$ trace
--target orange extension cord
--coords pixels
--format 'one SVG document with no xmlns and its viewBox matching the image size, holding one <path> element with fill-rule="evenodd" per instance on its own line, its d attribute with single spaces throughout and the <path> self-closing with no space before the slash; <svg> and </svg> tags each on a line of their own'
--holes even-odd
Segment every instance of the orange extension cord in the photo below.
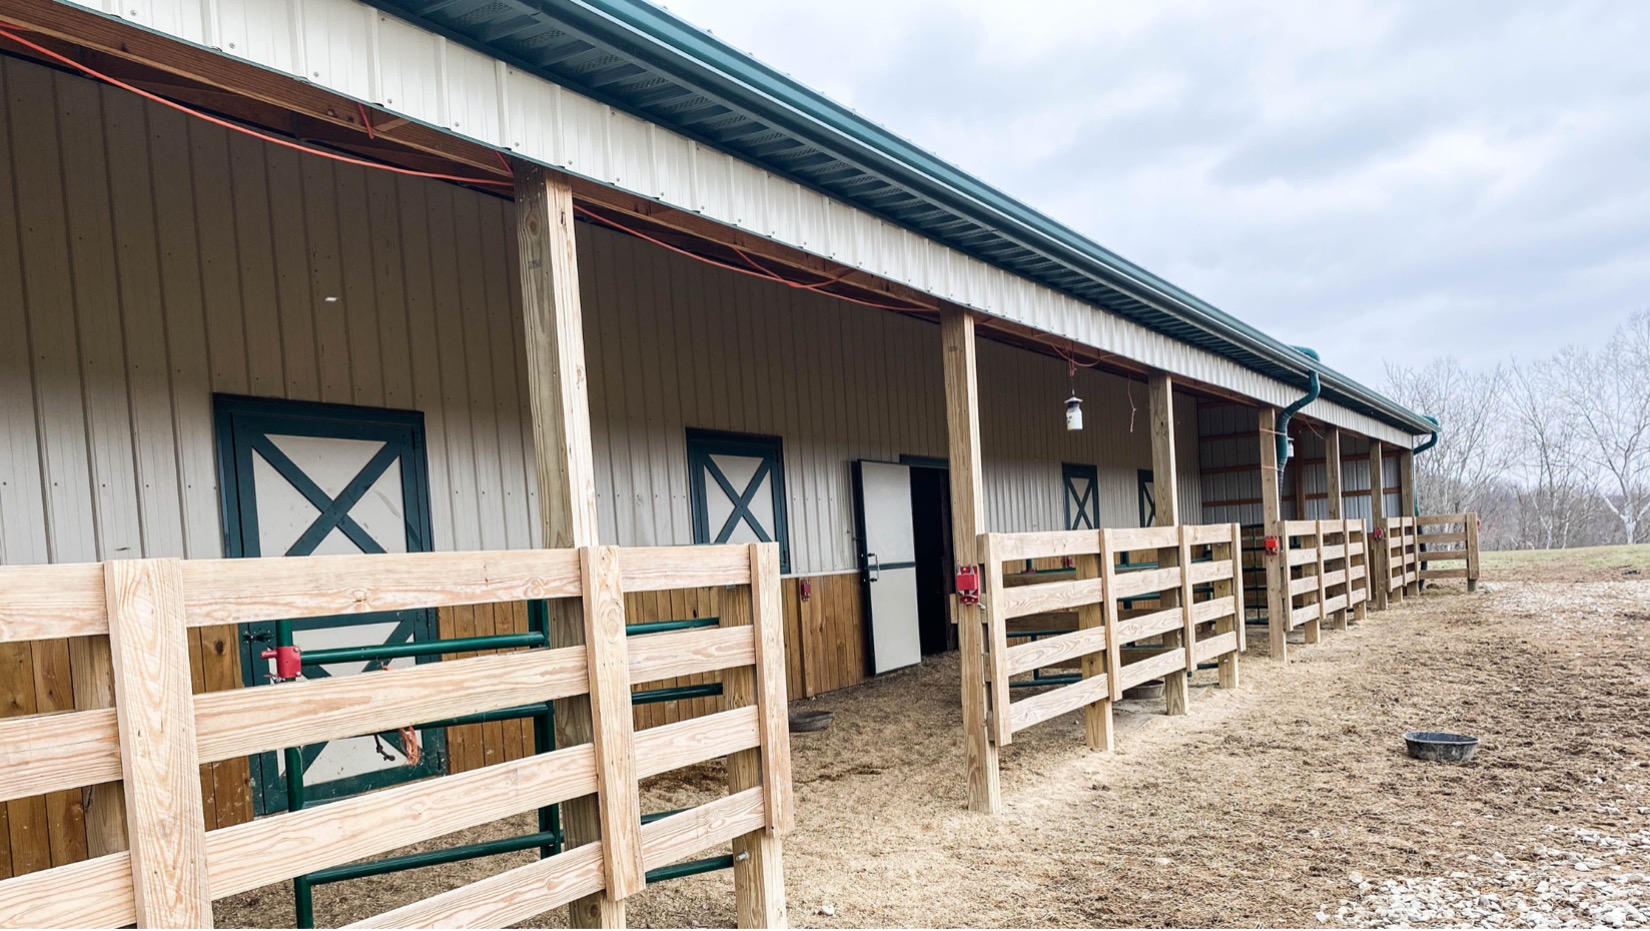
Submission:
<svg viewBox="0 0 1650 931">
<path fill-rule="evenodd" d="M 405 176 L 472 185 L 511 187 L 515 182 L 496 178 L 472 177 L 410 169 L 315 148 L 214 116 L 127 83 L 41 45 L 28 40 L 5 28 L 0 28 L 1 37 L 91 77 L 160 105 L 219 127 L 298 152 L 364 168 L 385 171 Z M 903 306 L 869 301 L 825 290 L 845 278 L 851 271 L 819 282 L 805 283 L 787 278 L 757 262 L 743 250 L 732 247 L 750 268 L 725 263 L 670 244 L 610 218 L 575 205 L 576 212 L 585 217 L 690 258 L 730 271 L 874 308 L 905 312 L 917 312 L 925 309 L 915 305 Z M 364 107 L 357 103 L 369 139 L 376 138 Z M 509 163 L 500 153 L 500 160 L 507 170 Z"/>
</svg>

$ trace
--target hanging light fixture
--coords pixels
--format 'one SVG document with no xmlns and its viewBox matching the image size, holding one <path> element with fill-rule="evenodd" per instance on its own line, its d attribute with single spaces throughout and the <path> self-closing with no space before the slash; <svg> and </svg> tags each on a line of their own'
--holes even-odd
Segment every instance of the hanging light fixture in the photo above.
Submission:
<svg viewBox="0 0 1650 931">
<path fill-rule="evenodd" d="M 1068 357 L 1068 377 L 1070 381 L 1070 395 L 1065 402 L 1065 414 L 1066 430 L 1076 432 L 1083 430 L 1083 414 L 1081 406 L 1081 400 L 1077 395 L 1075 389 L 1075 377 L 1076 365 L 1074 360 Z"/>
</svg>

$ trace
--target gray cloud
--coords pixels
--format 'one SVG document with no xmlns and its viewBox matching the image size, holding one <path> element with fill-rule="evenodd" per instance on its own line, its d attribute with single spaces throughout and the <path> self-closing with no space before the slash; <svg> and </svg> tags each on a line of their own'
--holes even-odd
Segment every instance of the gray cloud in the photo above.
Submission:
<svg viewBox="0 0 1650 931">
<path fill-rule="evenodd" d="M 1410 362 L 1448 352 L 1481 366 L 1510 355 L 1539 356 L 1566 342 L 1597 342 L 1632 310 L 1650 305 L 1650 54 L 1650 7 L 1636 2 L 1285 2 L 1281 0 L 1176 0 L 1152 3 L 1048 2 L 992 5 L 964 0 L 848 0 L 808 7 L 743 0 L 674 0 L 673 10 L 1163 276 L 1288 341 L 1317 346 L 1339 369 L 1378 383 L 1384 358 Z"/>
</svg>

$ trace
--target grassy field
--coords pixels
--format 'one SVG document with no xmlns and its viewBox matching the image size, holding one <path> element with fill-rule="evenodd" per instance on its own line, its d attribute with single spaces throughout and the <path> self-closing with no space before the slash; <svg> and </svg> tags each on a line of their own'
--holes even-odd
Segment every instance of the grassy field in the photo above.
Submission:
<svg viewBox="0 0 1650 931">
<path fill-rule="evenodd" d="M 1638 574 L 1650 576 L 1650 545 L 1641 544 L 1554 550 L 1484 551 L 1481 558 L 1482 566 L 1487 578 L 1514 578 L 1531 571 L 1537 572 L 1547 581 L 1561 575 L 1574 575 L 1578 579 L 1599 579 Z"/>
</svg>

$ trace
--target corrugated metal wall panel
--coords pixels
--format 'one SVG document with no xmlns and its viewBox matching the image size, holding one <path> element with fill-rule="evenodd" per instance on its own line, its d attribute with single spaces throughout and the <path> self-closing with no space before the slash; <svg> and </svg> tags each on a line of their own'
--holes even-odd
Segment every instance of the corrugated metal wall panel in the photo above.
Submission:
<svg viewBox="0 0 1650 931">
<path fill-rule="evenodd" d="M 212 391 L 425 410 L 437 544 L 443 549 L 529 546 L 532 508 L 522 402 L 519 319 L 511 269 L 513 221 L 509 203 L 453 188 L 325 162 L 247 140 L 116 91 L 11 59 L 0 64 L 10 114 L 43 131 L 5 150 L 21 199 L 0 205 L 0 217 L 29 234 L 4 237 L 22 250 L 0 259 L 0 275 L 18 278 L 23 301 L 0 302 L 0 326 L 29 338 L 8 341 L 2 461 L 15 462 L 0 498 L 0 563 L 21 563 L 167 555 L 221 556 L 211 405 Z"/>
<path fill-rule="evenodd" d="M 832 205 L 849 223 L 819 222 L 819 208 L 799 209 L 803 199 L 823 196 L 720 152 L 678 138 L 666 146 L 636 140 L 630 118 L 604 104 L 508 68 L 489 74 L 473 51 L 433 36 L 444 66 L 430 69 L 427 41 L 398 28 L 385 28 L 387 17 L 357 0 L 259 0 L 270 9 L 251 13 L 252 0 L 218 0 L 225 8 L 214 38 L 206 36 L 199 18 L 143 16 L 134 17 L 144 25 L 194 43 L 216 42 L 225 51 L 342 93 L 544 163 L 862 268 L 981 311 L 1035 327 L 1188 378 L 1214 384 L 1276 406 L 1292 402 L 1301 392 L 1211 353 L 1178 342 L 1038 284 L 1016 278 L 1000 291 L 988 283 L 995 271 L 984 263 L 839 202 Z M 1307 408 L 1308 415 L 1401 445 L 1411 438 L 1371 418 L 1320 400 Z M 261 30 L 277 29 L 284 18 L 296 35 L 291 53 Z M 554 110 L 515 103 L 518 96 L 558 99 Z M 675 163 L 688 147 L 691 171 Z M 128 6 L 107 11 L 131 18 Z M 400 101 L 391 101 L 390 87 L 400 88 Z M 83 5 L 103 10 L 94 0 L 77 0 Z"/>
<path fill-rule="evenodd" d="M 0 256 L 0 283 L 28 299 L 4 304 L 0 323 L 30 339 L 9 343 L 3 375 L 8 393 L 0 460 L 14 464 L 0 490 L 0 562 L 19 563 L 152 555 L 218 556 L 222 551 L 214 463 L 211 392 L 418 409 L 425 412 L 436 545 L 443 550 L 531 546 L 536 527 L 511 205 L 463 189 L 344 166 L 264 145 L 88 82 L 10 59 L 0 72 L 12 122 L 51 128 L 26 145 L 5 141 L 15 179 L 0 210 L 18 250 Z M 628 237 L 581 223 L 579 234 L 603 539 L 623 544 L 690 543 L 684 432 L 687 426 L 775 434 L 784 438 L 795 571 L 819 573 L 856 567 L 849 461 L 947 455 L 938 329 L 930 323 L 716 270 Z M 1102 471 L 1102 518 L 1117 527 L 1138 524 L 1138 470 L 1150 468 L 1146 385 L 1086 370 L 1076 375 L 1089 425 L 1077 435 L 1063 430 L 1063 402 L 1070 389 L 1064 362 L 992 342 L 981 345 L 981 394 L 989 527 L 1007 531 L 1062 527 L 1061 462 L 1093 463 Z M 1195 399 L 1177 394 L 1182 509 L 1200 513 Z"/>
<path fill-rule="evenodd" d="M 1259 462 L 1258 412 L 1254 409 L 1228 403 L 1209 403 L 1200 408 L 1198 420 L 1198 448 L 1203 472 L 1200 482 L 1202 489 L 1202 520 L 1209 523 L 1228 522 L 1259 525 L 1264 519 L 1261 498 Z"/>
</svg>

